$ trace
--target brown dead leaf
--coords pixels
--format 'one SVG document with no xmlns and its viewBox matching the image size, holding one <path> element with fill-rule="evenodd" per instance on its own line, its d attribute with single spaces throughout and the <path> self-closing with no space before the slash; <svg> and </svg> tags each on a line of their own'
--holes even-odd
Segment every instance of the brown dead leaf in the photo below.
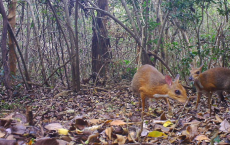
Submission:
<svg viewBox="0 0 230 145">
<path fill-rule="evenodd" d="M 196 116 L 198 119 L 203 120 L 206 118 L 204 116 L 203 113 L 197 113 Z"/>
<path fill-rule="evenodd" d="M 203 135 L 199 135 L 197 136 L 196 136 L 195 140 L 199 141 L 203 141 L 203 140 L 207 142 L 210 142 L 210 140 L 207 136 Z"/>
<path fill-rule="evenodd" d="M 190 138 L 185 135 L 182 135 L 178 137 L 178 139 L 180 142 L 181 143 L 191 143 L 191 142 Z"/>
<path fill-rule="evenodd" d="M 191 140 L 199 134 L 198 132 L 197 125 L 193 125 L 195 124 L 191 125 L 186 128 L 187 134 Z"/>
<path fill-rule="evenodd" d="M 11 119 L 0 119 L 0 126 L 2 126 L 6 128 L 10 127 L 11 124 L 13 120 Z"/>
<path fill-rule="evenodd" d="M 109 127 L 105 129 L 105 132 L 109 139 L 110 140 L 111 140 L 112 130 L 113 130 L 112 127 Z"/>
<path fill-rule="evenodd" d="M 116 134 L 117 138 L 114 142 L 115 143 L 121 144 L 125 144 L 125 143 L 127 139 L 127 137 L 125 136 L 120 135 Z"/>
<path fill-rule="evenodd" d="M 215 116 L 217 121 L 220 122 L 224 121 L 219 117 L 219 116 L 217 113 Z"/>
<path fill-rule="evenodd" d="M 45 138 L 41 139 L 38 139 L 34 145 L 59 145 L 58 141 L 54 138 Z"/>
<path fill-rule="evenodd" d="M 86 144 L 94 143 L 95 145 L 95 142 L 99 142 L 98 136 L 101 134 L 98 133 L 90 135 L 85 143 Z"/>
<path fill-rule="evenodd" d="M 52 123 L 47 125 L 44 127 L 48 130 L 55 130 L 62 129 L 64 127 L 59 123 Z"/>
<path fill-rule="evenodd" d="M 92 124 L 98 124 L 102 122 L 102 120 L 100 119 L 89 119 L 88 122 Z"/>
<path fill-rule="evenodd" d="M 4 138 L 4 137 L 6 134 L 6 132 L 4 132 L 0 131 L 0 138 Z"/>
<path fill-rule="evenodd" d="M 137 136 L 137 133 L 134 131 L 130 131 L 128 135 L 128 139 L 129 141 L 133 141 L 136 140 Z M 146 133 L 145 137 L 147 135 Z"/>
<path fill-rule="evenodd" d="M 159 130 L 159 129 L 163 132 L 168 133 L 170 130 L 170 128 L 162 126 L 163 125 L 156 124 L 153 129 L 154 130 Z"/>
<path fill-rule="evenodd" d="M 88 122 L 85 120 L 81 118 L 77 118 L 79 119 L 76 119 L 75 123 L 75 127 L 81 130 L 83 130 L 87 125 L 88 127 Z"/>
<path fill-rule="evenodd" d="M 226 132 L 230 132 L 230 124 L 225 118 L 225 120 L 221 122 L 220 127 L 221 125 L 220 129 L 221 131 Z"/>
<path fill-rule="evenodd" d="M 114 120 L 108 120 L 103 123 L 106 125 L 112 122 Z"/>
<path fill-rule="evenodd" d="M 160 120 L 167 120 L 167 118 L 165 112 L 163 112 L 160 117 Z"/>
<path fill-rule="evenodd" d="M 111 122 L 110 125 L 125 125 L 126 123 L 124 121 L 120 120 L 115 120 Z"/>
</svg>

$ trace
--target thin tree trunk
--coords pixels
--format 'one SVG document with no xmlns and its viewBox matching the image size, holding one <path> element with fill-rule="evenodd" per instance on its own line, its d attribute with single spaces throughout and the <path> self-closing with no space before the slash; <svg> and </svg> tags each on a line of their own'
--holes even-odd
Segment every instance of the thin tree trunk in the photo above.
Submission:
<svg viewBox="0 0 230 145">
<path fill-rule="evenodd" d="M 15 52 L 16 52 L 15 50 L 15 46 L 12 39 L 9 34 L 9 37 L 9 62 L 10 74 L 13 76 L 17 75 L 16 74 L 16 66 L 17 60 Z M 8 8 L 9 12 L 8 17 L 9 24 L 10 24 L 13 31 L 13 32 L 15 31 L 16 17 L 16 5 L 17 1 L 15 0 L 13 0 L 9 3 Z M 12 81 L 14 77 L 11 77 Z M 14 82 L 13 80 L 12 83 Z"/>
<path fill-rule="evenodd" d="M 6 14 L 2 0 L 0 0 L 0 12 L 3 18 L 3 24 L 2 33 L 1 46 L 2 56 L 2 60 L 4 72 L 4 84 L 7 90 L 8 97 L 11 97 L 12 95 L 11 88 L 10 77 L 9 79 L 10 75 L 8 74 L 10 74 L 9 70 L 7 54 L 6 42 L 7 36 L 7 18 Z"/>
<path fill-rule="evenodd" d="M 27 13 L 26 11 L 27 15 L 27 19 L 26 30 L 27 28 L 26 33 L 26 43 L 24 55 L 25 61 L 27 68 L 29 67 L 28 52 L 30 37 L 30 29 L 31 31 L 30 26 L 30 15 L 29 8 L 29 4 L 27 4 Z"/>
<path fill-rule="evenodd" d="M 75 40 L 76 56 L 76 70 L 75 68 L 76 76 L 76 84 L 77 90 L 75 91 L 80 91 L 80 75 L 79 60 L 79 54 L 78 39 L 78 11 L 79 9 L 78 4 L 78 0 L 76 0 L 75 7 L 75 36 L 76 40 Z"/>
<path fill-rule="evenodd" d="M 71 47 L 70 46 L 71 53 L 70 58 L 71 58 L 73 59 L 71 60 L 71 64 L 72 80 L 72 87 L 73 91 L 77 91 L 76 76 L 76 57 L 73 58 L 72 57 L 72 55 L 75 55 L 75 50 L 74 48 L 76 47 L 74 42 L 75 40 L 73 31 L 71 27 L 71 22 L 69 14 L 68 5 L 67 7 L 68 1 L 63 1 L 65 9 L 65 13 L 66 23 L 69 35 Z"/>
</svg>

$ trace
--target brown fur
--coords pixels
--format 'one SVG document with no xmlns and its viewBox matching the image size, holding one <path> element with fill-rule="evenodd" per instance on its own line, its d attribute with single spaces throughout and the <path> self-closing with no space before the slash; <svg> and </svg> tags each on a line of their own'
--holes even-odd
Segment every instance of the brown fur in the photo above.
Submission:
<svg viewBox="0 0 230 145">
<path fill-rule="evenodd" d="M 195 87 L 196 87 L 198 93 L 197 97 L 196 108 L 197 109 L 200 98 L 201 97 L 203 93 L 208 97 L 208 101 L 210 112 L 210 116 L 211 114 L 211 99 L 212 93 L 217 92 L 217 93 L 223 102 L 223 98 L 222 91 L 230 91 L 230 70 L 226 68 L 219 67 L 210 69 L 205 71 L 206 72 L 201 73 L 203 64 L 202 66 L 198 68 L 194 68 L 192 65 L 191 68 L 192 68 L 190 72 L 191 74 L 192 79 L 193 77 Z"/>
<path fill-rule="evenodd" d="M 163 95 L 167 95 L 171 98 L 183 103 L 185 103 L 187 99 L 186 91 L 183 86 L 179 83 L 179 78 L 177 78 L 173 83 L 172 81 L 170 86 L 166 81 L 166 79 L 157 69 L 150 65 L 144 65 L 140 67 L 134 76 L 131 85 L 132 89 L 135 94 L 138 94 L 139 98 L 139 104 L 140 102 L 140 97 L 142 101 L 142 111 L 144 111 L 145 105 L 145 99 L 148 98 L 154 98 L 153 94 L 154 95 L 156 94 Z M 182 93 L 179 95 L 175 94 L 175 90 L 178 90 Z M 165 99 L 169 107 L 170 108 L 171 108 L 169 103 L 168 98 L 162 98 Z M 156 98 L 154 99 L 158 99 L 160 98 Z"/>
</svg>

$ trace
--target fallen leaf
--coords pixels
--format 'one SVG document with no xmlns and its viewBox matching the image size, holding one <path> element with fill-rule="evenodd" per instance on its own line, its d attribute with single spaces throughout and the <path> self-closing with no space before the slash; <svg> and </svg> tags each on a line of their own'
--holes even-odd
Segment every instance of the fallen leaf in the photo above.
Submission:
<svg viewBox="0 0 230 145">
<path fill-rule="evenodd" d="M 114 142 L 115 143 L 121 144 L 125 144 L 125 143 L 127 139 L 127 137 L 125 136 L 120 135 L 116 134 L 117 138 Z"/>
<path fill-rule="evenodd" d="M 91 119 L 87 121 L 90 123 L 95 124 L 101 123 L 103 121 L 100 119 Z"/>
<path fill-rule="evenodd" d="M 131 141 L 135 140 L 137 137 L 137 133 L 134 131 L 130 131 L 128 135 L 128 140 Z"/>
<path fill-rule="evenodd" d="M 161 125 L 157 124 L 155 125 L 154 126 L 154 130 L 162 131 L 162 132 L 167 133 L 171 130 L 170 129 L 169 127 L 165 127 Z M 160 129 L 161 130 L 159 130 L 159 129 Z"/>
<path fill-rule="evenodd" d="M 60 135 L 68 135 L 69 130 L 61 128 L 62 129 L 58 129 L 59 136 Z"/>
<path fill-rule="evenodd" d="M 196 136 L 195 140 L 199 141 L 203 141 L 203 140 L 207 142 L 210 142 L 210 140 L 207 136 L 203 135 L 199 135 L 197 136 Z"/>
<path fill-rule="evenodd" d="M 149 132 L 148 130 L 144 128 L 142 131 L 141 136 L 144 137 L 142 136 L 147 136 Z"/>
<path fill-rule="evenodd" d="M 219 117 L 220 116 L 216 114 L 215 116 L 217 121 L 220 122 L 224 121 Z"/>
<path fill-rule="evenodd" d="M 197 125 L 193 124 L 189 126 L 186 128 L 187 135 L 188 135 L 190 139 L 192 139 L 198 135 Z"/>
<path fill-rule="evenodd" d="M 162 125 L 165 127 L 167 127 L 174 124 L 169 120 L 167 121 Z"/>
<path fill-rule="evenodd" d="M 109 127 L 105 129 L 105 132 L 109 139 L 111 140 L 112 131 L 112 127 Z"/>
<path fill-rule="evenodd" d="M 76 119 L 75 123 L 75 127 L 81 130 L 83 130 L 87 125 L 88 127 L 88 122 L 85 120 L 81 118 L 77 118 L 79 119 Z"/>
<path fill-rule="evenodd" d="M 59 145 L 58 141 L 56 139 L 52 138 L 42 138 L 44 139 L 39 139 L 35 141 L 37 142 L 33 145 Z"/>
<path fill-rule="evenodd" d="M 47 125 L 44 127 L 48 130 L 56 130 L 64 128 L 63 127 L 61 124 L 57 123 L 52 123 Z"/>
<path fill-rule="evenodd" d="M 149 133 L 148 136 L 149 137 L 162 137 L 162 136 L 166 137 L 168 136 L 164 133 L 159 131 L 153 131 Z"/>
<path fill-rule="evenodd" d="M 0 138 L 2 138 L 7 134 L 5 132 L 0 131 Z"/>
<path fill-rule="evenodd" d="M 230 124 L 225 118 L 225 120 L 221 122 L 220 127 L 221 125 L 220 130 L 224 132 L 229 132 L 230 130 Z"/>
<path fill-rule="evenodd" d="M 85 140 L 85 144 L 89 144 L 94 142 L 96 141 L 94 140 L 99 141 L 98 138 L 98 136 L 101 134 L 97 133 L 95 134 L 90 135 L 86 141 Z"/>
<path fill-rule="evenodd" d="M 163 112 L 160 116 L 160 120 L 167 120 L 165 112 Z"/>
<path fill-rule="evenodd" d="M 125 125 L 126 123 L 124 121 L 120 120 L 115 120 L 111 122 L 110 125 Z"/>
</svg>

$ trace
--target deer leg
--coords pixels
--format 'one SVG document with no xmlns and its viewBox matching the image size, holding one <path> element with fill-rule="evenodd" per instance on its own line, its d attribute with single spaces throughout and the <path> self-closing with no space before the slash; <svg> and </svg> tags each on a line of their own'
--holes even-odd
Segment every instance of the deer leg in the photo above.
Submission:
<svg viewBox="0 0 230 145">
<path fill-rule="evenodd" d="M 200 101 L 200 97 L 202 96 L 202 92 L 198 92 L 197 97 L 196 108 L 196 110 Z"/>
<path fill-rule="evenodd" d="M 208 102 L 210 113 L 210 117 L 211 115 L 211 106 L 212 106 L 211 102 L 212 92 L 208 92 L 207 94 L 208 98 Z"/>
<path fill-rule="evenodd" d="M 168 110 L 172 110 L 170 103 L 168 99 L 169 98 L 164 98 L 165 102 L 166 101 L 168 108 Z"/>
<path fill-rule="evenodd" d="M 142 112 L 144 112 L 145 108 L 145 95 L 142 93 L 140 93 L 142 104 Z"/>
</svg>

